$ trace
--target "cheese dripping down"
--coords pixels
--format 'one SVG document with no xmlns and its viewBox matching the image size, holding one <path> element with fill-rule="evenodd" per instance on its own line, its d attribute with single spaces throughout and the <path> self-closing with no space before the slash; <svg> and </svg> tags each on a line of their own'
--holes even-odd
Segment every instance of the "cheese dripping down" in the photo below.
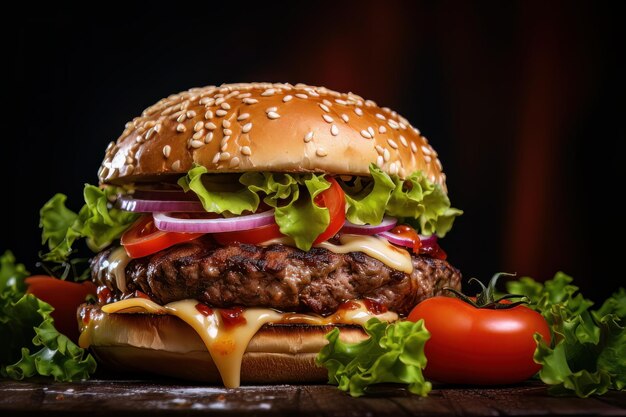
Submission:
<svg viewBox="0 0 626 417">
<path fill-rule="evenodd" d="M 398 314 L 388 311 L 378 314 L 371 311 L 363 301 L 351 301 L 328 317 L 304 313 L 282 313 L 271 309 L 257 308 L 244 309 L 241 314 L 243 319 L 236 326 L 225 326 L 219 309 L 197 308 L 199 301 L 191 299 L 173 302 L 162 306 L 146 298 L 131 298 L 103 306 L 101 310 L 106 314 L 167 314 L 177 317 L 186 323 L 199 335 L 216 366 L 226 388 L 237 388 L 240 384 L 240 374 L 242 359 L 250 341 L 261 327 L 267 323 L 322 325 L 337 324 L 362 325 L 375 316 L 381 321 L 392 322 L 398 320 Z M 94 319 L 85 324 L 80 336 L 79 344 L 83 349 L 92 345 L 93 330 L 98 327 L 98 319 Z"/>
</svg>

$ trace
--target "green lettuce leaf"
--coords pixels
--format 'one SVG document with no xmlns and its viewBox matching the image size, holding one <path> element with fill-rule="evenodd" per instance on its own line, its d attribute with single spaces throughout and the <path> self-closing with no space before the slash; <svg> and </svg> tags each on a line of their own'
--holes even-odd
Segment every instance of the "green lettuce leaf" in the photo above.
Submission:
<svg viewBox="0 0 626 417">
<path fill-rule="evenodd" d="M 578 293 L 578 287 L 571 285 L 572 278 L 559 271 L 554 278 L 542 284 L 527 277 L 507 283 L 507 290 L 511 293 L 526 295 L 532 300 L 530 307 L 541 313 L 550 325 L 552 336 L 551 343 L 547 343 L 539 334 L 534 335 L 537 345 L 534 357 L 535 361 L 543 366 L 538 375 L 544 383 L 550 385 L 549 392 L 556 395 L 574 394 L 580 397 L 603 394 L 610 389 L 624 389 L 626 385 L 626 330 L 624 321 L 624 288 L 620 290 L 606 301 L 598 311 L 591 310 L 593 303 Z"/>
<path fill-rule="evenodd" d="M 339 338 L 339 330 L 335 329 L 325 336 L 330 343 L 321 350 L 316 359 L 316 363 L 327 368 L 328 372 L 329 383 L 338 385 L 338 388 L 355 397 L 365 395 L 368 386 L 379 383 L 396 383 L 407 384 L 408 391 L 425 397 L 432 388 L 431 383 L 425 380 L 422 371 L 425 367 L 427 362 L 424 353 L 424 346 L 430 335 L 423 324 L 423 320 L 414 323 L 409 321 L 400 321 L 389 324 L 372 317 L 363 327 L 370 338 L 358 343 L 344 343 Z"/>
<path fill-rule="evenodd" d="M 37 375 L 54 377 L 58 381 L 69 381 L 88 378 L 95 370 L 96 363 L 93 357 L 55 329 L 51 314 L 53 308 L 33 295 L 24 293 L 25 287 L 24 280 L 29 274 L 22 264 L 16 264 L 13 255 L 7 251 L 0 258 L 0 281 L 5 284 L 0 284 L 0 332 L 2 339 L 0 346 L 0 376 L 15 379 L 22 379 Z"/>
<path fill-rule="evenodd" d="M 442 238 L 451 228 L 456 217 L 462 214 L 461 210 L 450 207 L 450 202 L 448 197 L 438 184 L 431 183 L 422 172 L 414 172 L 404 180 L 395 175 L 391 176 L 372 163 L 369 168 L 372 180 L 369 184 L 355 192 L 352 187 L 344 187 L 346 194 L 347 209 L 346 218 L 351 222 L 357 224 L 379 224 L 385 214 L 390 216 L 399 218 L 414 225 L 423 235 L 430 235 L 435 233 Z"/>
<path fill-rule="evenodd" d="M 96 252 L 100 251 L 109 245 L 116 239 L 138 218 L 138 214 L 115 208 L 112 203 L 116 197 L 118 190 L 114 187 L 106 187 L 102 189 L 86 183 L 83 193 L 85 204 L 77 214 L 65 206 L 66 196 L 62 194 L 57 194 L 46 203 L 40 211 L 40 226 L 42 230 L 42 244 L 47 244 L 50 251 L 42 255 L 42 260 L 61 263 L 66 261 L 72 252 L 74 243 L 81 238 L 86 238 L 87 244 L 92 251 Z"/>
</svg>

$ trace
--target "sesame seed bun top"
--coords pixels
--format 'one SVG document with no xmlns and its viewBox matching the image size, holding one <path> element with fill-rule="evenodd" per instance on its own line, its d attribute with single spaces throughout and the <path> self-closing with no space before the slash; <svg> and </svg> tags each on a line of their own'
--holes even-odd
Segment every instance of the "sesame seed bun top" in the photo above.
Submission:
<svg viewBox="0 0 626 417">
<path fill-rule="evenodd" d="M 155 180 L 171 174 L 184 174 L 196 164 L 204 165 L 209 171 L 222 173 L 256 171 L 291 172 L 324 172 L 336 175 L 369 175 L 369 163 L 374 162 L 386 172 L 404 177 L 417 170 L 423 170 L 431 181 L 439 183 L 445 190 L 445 176 L 437 155 L 424 136 L 405 119 L 394 111 L 351 93 L 340 93 L 324 88 L 298 84 L 243 83 L 196 88 L 164 98 L 127 124 L 117 142 L 110 142 L 98 174 L 101 183 L 117 184 Z"/>
</svg>

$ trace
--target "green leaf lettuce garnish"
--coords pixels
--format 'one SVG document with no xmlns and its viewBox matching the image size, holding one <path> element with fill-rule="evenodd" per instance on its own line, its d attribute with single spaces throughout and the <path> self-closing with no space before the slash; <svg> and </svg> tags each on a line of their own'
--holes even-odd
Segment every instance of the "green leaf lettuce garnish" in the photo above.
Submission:
<svg viewBox="0 0 626 417">
<path fill-rule="evenodd" d="M 559 271 L 554 278 L 542 284 L 527 277 L 507 283 L 507 291 L 526 295 L 533 301 L 529 306 L 542 314 L 549 324 L 552 332 L 552 340 L 549 345 L 540 335 L 536 334 L 535 339 L 538 345 L 534 357 L 536 362 L 543 366 L 538 375 L 544 383 L 550 385 L 549 392 L 556 395 L 574 394 L 580 397 L 603 394 L 610 389 L 624 389 L 626 385 L 626 331 L 624 318 L 626 293 L 623 288 L 606 300 L 602 307 L 595 311 L 591 310 L 593 303 L 578 293 L 578 287 L 571 285 L 572 278 Z"/>
<path fill-rule="evenodd" d="M 397 383 L 406 384 L 409 391 L 425 397 L 432 387 L 430 382 L 425 380 L 422 371 L 426 365 L 426 358 L 424 354 L 424 346 L 430 335 L 423 324 L 423 319 L 417 322 L 399 321 L 391 324 L 372 318 L 363 326 L 370 338 L 358 343 L 347 343 L 340 340 L 339 330 L 335 329 L 325 336 L 329 342 L 320 352 L 316 359 L 316 363 L 327 368 L 329 383 L 338 385 L 338 388 L 355 397 L 365 395 L 368 386 L 380 383 Z"/>
<path fill-rule="evenodd" d="M 25 294 L 24 280 L 29 274 L 22 264 L 16 264 L 13 255 L 7 251 L 0 258 L 0 332 L 2 339 L 0 346 L 0 376 L 15 379 L 22 379 L 37 375 L 54 377 L 58 381 L 70 381 L 88 378 L 95 370 L 96 363 L 93 357 L 55 329 L 51 314 L 54 308 L 30 294 Z"/>
</svg>

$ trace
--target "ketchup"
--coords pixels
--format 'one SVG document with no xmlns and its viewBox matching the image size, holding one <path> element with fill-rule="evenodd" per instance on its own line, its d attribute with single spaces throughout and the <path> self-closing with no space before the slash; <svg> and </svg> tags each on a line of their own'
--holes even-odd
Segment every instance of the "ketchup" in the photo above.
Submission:
<svg viewBox="0 0 626 417">
<path fill-rule="evenodd" d="M 219 312 L 221 316 L 223 323 L 227 330 L 235 326 L 240 325 L 246 324 L 247 322 L 246 318 L 243 315 L 243 307 L 235 307 L 231 309 L 220 309 Z"/>
<path fill-rule="evenodd" d="M 111 290 L 110 290 L 105 286 L 101 286 L 97 288 L 97 296 L 99 303 L 99 304 L 104 305 L 109 303 L 113 300 L 113 296 Z"/>
<path fill-rule="evenodd" d="M 195 306 L 195 307 L 202 315 L 207 316 L 211 315 L 213 314 L 213 310 L 209 307 L 206 305 L 202 303 L 197 303 Z"/>
<path fill-rule="evenodd" d="M 144 292 L 137 290 L 136 290 L 134 294 L 135 297 L 138 298 L 142 298 L 146 299 L 151 300 L 151 297 L 144 293 Z"/>
<path fill-rule="evenodd" d="M 413 244 L 412 248 L 414 253 L 419 253 L 421 245 L 421 242 L 418 233 L 411 226 L 403 224 L 404 225 L 399 225 L 390 230 L 390 233 L 397 235 L 402 238 L 411 240 L 412 244 Z"/>
<path fill-rule="evenodd" d="M 366 308 L 372 313 L 376 315 L 378 315 L 384 313 L 388 311 L 387 307 L 381 303 L 375 300 L 367 298 L 363 298 L 362 301 Z"/>
<path fill-rule="evenodd" d="M 347 301 L 343 303 L 338 307 L 338 310 L 355 310 L 359 308 L 360 307 L 358 303 L 354 301 Z"/>
</svg>

